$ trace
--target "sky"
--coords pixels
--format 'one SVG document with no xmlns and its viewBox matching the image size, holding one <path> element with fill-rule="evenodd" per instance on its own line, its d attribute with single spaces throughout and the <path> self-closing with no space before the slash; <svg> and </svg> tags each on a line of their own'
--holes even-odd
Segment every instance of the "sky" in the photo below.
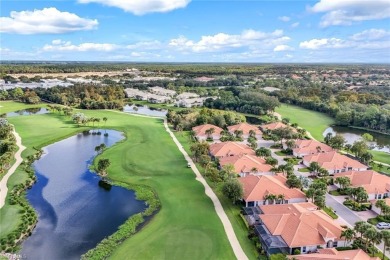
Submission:
<svg viewBox="0 0 390 260">
<path fill-rule="evenodd" d="M 283 0 L 242 0 L 231 1 L 213 0 L 59 0 L 48 1 L 26 0 L 0 0 L 0 60 L 98 61 L 169 62 L 239 62 L 280 63 L 390 63 L 390 0 L 313 0 L 309 1 Z"/>
</svg>

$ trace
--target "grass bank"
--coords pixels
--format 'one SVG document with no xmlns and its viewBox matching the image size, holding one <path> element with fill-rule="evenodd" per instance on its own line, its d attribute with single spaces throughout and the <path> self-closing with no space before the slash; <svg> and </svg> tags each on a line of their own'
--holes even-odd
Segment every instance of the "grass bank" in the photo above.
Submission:
<svg viewBox="0 0 390 260">
<path fill-rule="evenodd" d="M 277 113 L 281 114 L 282 118 L 289 118 L 291 123 L 297 123 L 301 127 L 309 131 L 314 138 L 320 141 L 324 140 L 322 134 L 324 130 L 335 122 L 334 119 L 323 113 L 318 112 L 305 109 L 297 106 L 283 104 L 279 107 L 275 109 Z"/>
</svg>

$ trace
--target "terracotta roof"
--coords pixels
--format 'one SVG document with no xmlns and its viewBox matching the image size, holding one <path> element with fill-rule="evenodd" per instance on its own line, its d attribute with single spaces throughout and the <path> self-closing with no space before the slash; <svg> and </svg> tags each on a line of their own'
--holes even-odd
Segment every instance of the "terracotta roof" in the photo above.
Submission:
<svg viewBox="0 0 390 260">
<path fill-rule="evenodd" d="M 319 260 L 323 259 L 342 260 L 380 260 L 380 258 L 378 257 L 372 257 L 370 256 L 361 249 L 350 250 L 342 251 L 337 251 L 336 249 L 332 248 L 328 248 L 324 249 L 318 249 L 318 253 L 304 254 L 299 255 L 289 256 L 290 259 L 303 260 Z"/>
<path fill-rule="evenodd" d="M 312 155 L 307 155 L 303 157 L 303 161 L 310 163 L 313 162 L 317 162 L 321 167 L 326 169 L 328 170 L 341 169 L 350 167 L 355 168 L 366 168 L 368 167 L 355 160 L 343 155 L 340 154 L 335 151 L 330 151 L 332 152 L 314 154 Z"/>
<path fill-rule="evenodd" d="M 220 134 L 223 130 L 223 129 L 217 126 L 210 124 L 203 124 L 205 125 L 200 125 L 192 128 L 192 129 L 195 133 L 196 136 L 203 135 L 207 135 L 206 132 L 209 129 L 214 128 L 214 134 Z"/>
<path fill-rule="evenodd" d="M 333 149 L 329 146 L 323 143 L 319 142 L 315 140 L 301 140 L 301 139 L 295 141 L 295 148 L 293 148 L 293 152 L 295 153 L 304 154 L 315 154 L 319 152 L 328 152 L 333 151 Z M 318 151 L 317 147 L 318 147 L 321 149 Z"/>
<path fill-rule="evenodd" d="M 349 171 L 340 173 L 336 173 L 334 177 L 335 178 L 343 176 L 348 177 L 351 181 L 351 186 L 356 187 L 362 187 L 366 190 L 368 194 L 379 193 L 386 193 L 390 191 L 390 177 L 383 175 L 371 170 L 364 171 Z"/>
<path fill-rule="evenodd" d="M 319 245 L 326 244 L 326 239 L 330 239 L 338 241 L 344 241 L 340 238 L 342 230 L 341 226 L 324 212 L 321 210 L 317 210 L 317 208 L 314 204 L 307 202 L 303 203 L 270 205 L 259 206 L 263 214 L 259 215 L 259 216 L 264 224 L 272 235 L 280 235 L 289 247 L 296 247 L 312 245 Z"/>
<path fill-rule="evenodd" d="M 233 125 L 228 127 L 228 131 L 231 133 L 233 133 L 237 130 L 239 130 L 243 131 L 243 134 L 248 135 L 250 131 L 251 130 L 255 131 L 256 135 L 261 134 L 261 132 L 257 126 L 251 125 L 247 123 L 239 123 L 241 124 Z"/>
<path fill-rule="evenodd" d="M 257 172 L 270 172 L 270 171 L 272 167 L 271 165 L 266 164 L 265 160 L 259 157 L 252 155 L 235 155 L 237 156 L 232 156 L 221 158 L 219 161 L 220 165 L 223 166 L 230 164 L 234 166 L 236 173 L 247 172 L 251 172 L 252 169 L 255 168 L 257 169 Z"/>
<path fill-rule="evenodd" d="M 239 178 L 240 183 L 242 184 L 244 193 L 243 197 L 245 201 L 259 201 L 264 200 L 264 196 L 270 194 L 278 195 L 281 194 L 285 195 L 285 199 L 287 200 L 295 198 L 306 198 L 305 194 L 301 190 L 294 188 L 290 189 L 286 184 L 286 178 L 280 175 L 272 176 L 262 175 L 260 176 L 251 175 Z"/>
<path fill-rule="evenodd" d="M 251 155 L 255 155 L 255 152 L 248 146 L 244 144 L 236 142 L 224 142 L 220 143 L 217 143 L 210 145 L 210 154 L 216 157 L 223 157 L 230 156 L 247 154 Z"/>
<path fill-rule="evenodd" d="M 280 128 L 288 127 L 287 126 L 287 125 L 281 122 L 276 122 L 272 123 L 266 124 L 261 125 L 261 127 L 264 131 L 264 129 L 273 130 Z"/>
</svg>

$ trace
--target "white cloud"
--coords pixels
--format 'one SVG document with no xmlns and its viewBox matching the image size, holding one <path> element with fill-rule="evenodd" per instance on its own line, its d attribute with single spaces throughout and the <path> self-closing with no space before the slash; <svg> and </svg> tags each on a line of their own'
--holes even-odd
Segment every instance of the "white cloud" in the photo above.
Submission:
<svg viewBox="0 0 390 260">
<path fill-rule="evenodd" d="M 161 12 L 159 13 L 168 12 L 180 8 L 184 8 L 189 4 L 191 0 L 78 0 L 79 3 L 97 3 L 108 6 L 112 7 L 116 7 L 128 12 L 132 13 L 136 15 L 143 15 L 149 13 Z"/>
<path fill-rule="evenodd" d="M 346 42 L 343 40 L 335 38 L 325 38 L 321 39 L 314 39 L 307 41 L 301 42 L 299 46 L 304 49 L 311 49 L 313 50 L 327 48 L 340 48 L 347 47 Z"/>
<path fill-rule="evenodd" d="M 369 41 L 382 39 L 390 36 L 390 31 L 388 31 L 381 29 L 369 29 L 355 34 L 350 37 L 353 40 L 358 40 L 356 41 L 363 40 Z"/>
<path fill-rule="evenodd" d="M 96 51 L 109 52 L 119 48 L 119 46 L 114 44 L 104 43 L 82 43 L 78 45 L 75 45 L 68 41 L 67 42 L 59 40 L 54 40 L 53 39 L 52 44 L 53 45 L 47 44 L 43 46 L 42 51 L 70 51 L 79 52 Z"/>
<path fill-rule="evenodd" d="M 197 41 L 190 40 L 183 36 L 173 39 L 171 39 L 168 45 L 176 48 L 176 50 L 196 52 L 209 52 L 222 51 L 231 49 L 246 48 L 252 49 L 265 48 L 274 48 L 276 45 L 284 43 L 290 40 L 290 38 L 286 36 L 283 36 L 283 30 L 276 30 L 270 33 L 263 32 L 250 29 L 251 30 L 245 30 L 240 34 L 232 34 L 220 33 L 213 35 L 201 36 L 201 40 Z"/>
<path fill-rule="evenodd" d="M 290 25 L 292 26 L 290 27 L 295 28 L 297 27 L 301 24 L 298 22 L 296 22 Z"/>
<path fill-rule="evenodd" d="M 287 16 L 280 16 L 282 17 L 278 17 L 278 19 L 284 22 L 287 22 L 291 20 L 291 18 Z"/>
<path fill-rule="evenodd" d="M 66 12 L 62 12 L 53 7 L 49 8 L 45 8 L 41 10 L 27 11 L 13 11 L 10 13 L 10 17 L 0 17 L 0 32 L 4 33 L 25 34 L 41 34 L 45 33 L 50 34 L 54 34 L 67 33 L 77 31 L 96 29 L 98 24 L 97 20 L 82 18 L 73 13 Z"/>
<path fill-rule="evenodd" d="M 337 49 L 348 48 L 352 50 L 365 49 L 383 49 L 390 48 L 390 32 L 382 29 L 369 29 L 353 35 L 345 39 L 333 38 L 312 39 L 310 40 L 301 42 L 299 46 L 303 49 L 319 50 L 322 49 Z"/>
<path fill-rule="evenodd" d="M 154 40 L 156 41 L 148 41 L 138 42 L 134 44 L 127 45 L 126 48 L 129 49 L 133 50 L 134 49 L 139 49 L 150 50 L 161 49 L 162 45 L 160 41 Z"/>
<path fill-rule="evenodd" d="M 278 45 L 272 50 L 276 52 L 285 51 L 293 50 L 294 49 L 290 46 L 286 45 Z"/>
<path fill-rule="evenodd" d="M 390 0 L 342 0 L 321 0 L 313 6 L 309 8 L 310 11 L 318 13 L 325 13 L 321 20 L 320 25 L 322 27 L 326 27 L 334 25 L 350 25 L 357 22 L 371 20 L 376 20 L 388 18 L 390 17 Z"/>
</svg>

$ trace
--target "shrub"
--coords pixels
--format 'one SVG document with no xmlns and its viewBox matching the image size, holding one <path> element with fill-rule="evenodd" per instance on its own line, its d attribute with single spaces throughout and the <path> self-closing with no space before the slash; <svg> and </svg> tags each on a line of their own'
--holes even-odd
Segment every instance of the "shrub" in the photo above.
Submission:
<svg viewBox="0 0 390 260">
<path fill-rule="evenodd" d="M 295 249 L 293 252 L 293 255 L 297 255 L 301 254 L 301 251 L 299 249 Z"/>
</svg>

